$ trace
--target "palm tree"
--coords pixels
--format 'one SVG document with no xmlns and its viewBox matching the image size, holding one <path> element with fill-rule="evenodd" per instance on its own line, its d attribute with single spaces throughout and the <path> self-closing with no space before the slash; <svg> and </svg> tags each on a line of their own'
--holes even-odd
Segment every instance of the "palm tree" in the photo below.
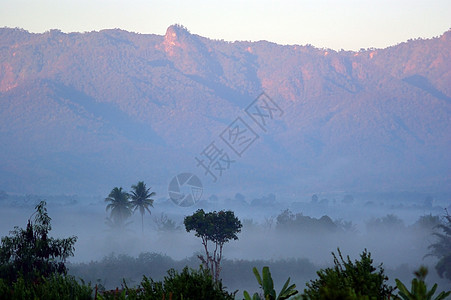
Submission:
<svg viewBox="0 0 451 300">
<path fill-rule="evenodd" d="M 120 223 L 109 217 L 108 216 L 105 220 L 105 224 L 110 228 L 106 230 L 114 233 L 124 233 L 128 231 L 130 231 L 130 229 L 127 229 L 128 225 L 129 225 L 133 222 L 132 221 Z"/>
<path fill-rule="evenodd" d="M 110 220 L 120 228 L 124 227 L 124 223 L 126 219 L 130 217 L 132 213 L 131 206 L 131 202 L 129 201 L 130 195 L 126 192 L 122 190 L 122 188 L 115 187 L 110 193 L 106 199 L 105 197 L 105 202 L 111 202 L 107 205 L 106 210 L 109 211 L 110 209 Z"/>
<path fill-rule="evenodd" d="M 444 217 L 444 221 L 439 224 L 435 226 L 436 230 L 433 234 L 437 237 L 436 242 L 432 244 L 428 247 L 432 251 L 425 256 L 436 256 L 439 260 L 436 265 L 435 268 L 440 277 L 443 278 L 443 276 L 451 281 L 451 215 L 449 214 L 447 209 L 445 209 L 446 214 Z"/>
<path fill-rule="evenodd" d="M 132 185 L 132 190 L 130 194 L 131 200 L 131 204 L 134 212 L 139 208 L 141 214 L 142 220 L 142 233 L 143 231 L 143 216 L 146 210 L 147 210 L 150 216 L 151 213 L 149 207 L 153 207 L 154 200 L 150 198 L 157 194 L 154 192 L 150 192 L 151 188 L 147 188 L 145 183 L 142 180 L 135 185 Z"/>
</svg>

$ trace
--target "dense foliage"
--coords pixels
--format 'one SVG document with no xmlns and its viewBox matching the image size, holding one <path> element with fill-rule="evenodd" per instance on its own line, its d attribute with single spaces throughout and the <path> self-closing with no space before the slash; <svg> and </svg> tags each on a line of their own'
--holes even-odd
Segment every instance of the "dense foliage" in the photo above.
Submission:
<svg viewBox="0 0 451 300">
<path fill-rule="evenodd" d="M 451 216 L 447 211 L 443 223 L 439 224 L 434 228 L 438 229 L 433 234 L 438 238 L 437 242 L 430 245 L 429 248 L 432 252 L 429 254 L 437 257 L 440 259 L 436 265 L 436 269 L 440 277 L 445 277 L 451 281 Z"/>
<path fill-rule="evenodd" d="M 274 283 L 270 272 L 269 267 L 265 266 L 262 270 L 262 274 L 261 276 L 256 267 L 253 268 L 253 272 L 261 289 L 264 293 L 261 295 L 255 292 L 251 299 L 249 292 L 245 291 L 243 292 L 245 300 L 263 300 L 261 299 L 270 300 L 283 300 L 288 299 L 292 296 L 298 294 L 295 284 L 289 285 L 290 281 L 290 278 L 288 278 L 278 295 L 274 289 Z"/>
<path fill-rule="evenodd" d="M 186 267 L 179 273 L 173 269 L 168 270 L 168 275 L 161 281 L 155 281 L 144 276 L 140 285 L 136 288 L 129 288 L 126 286 L 121 295 L 124 299 L 126 294 L 128 299 L 141 299 L 158 300 L 162 299 L 185 300 L 199 300 L 203 299 L 230 300 L 234 300 L 234 293 L 229 293 L 225 291 L 220 281 L 216 282 L 208 271 L 201 268 L 196 270 Z M 118 299 L 117 295 L 114 293 L 104 293 L 102 298 L 107 299 Z"/>
<path fill-rule="evenodd" d="M 345 260 L 338 248 L 338 258 L 333 252 L 334 262 L 334 268 L 322 269 L 316 273 L 320 279 L 312 280 L 308 283 L 303 295 L 303 299 L 384 299 L 389 297 L 392 293 L 394 288 L 386 284 L 388 278 L 384 273 L 384 269 L 379 265 L 377 269 L 373 265 L 373 260 L 370 253 L 365 250 L 360 256 L 360 260 L 356 260 L 354 264 L 348 256 Z"/>
<path fill-rule="evenodd" d="M 212 276 L 217 282 L 221 268 L 220 269 L 220 264 L 222 257 L 223 247 L 226 242 L 238 239 L 237 235 L 241 230 L 242 224 L 232 211 L 222 211 L 205 213 L 203 209 L 199 209 L 191 216 L 185 217 L 184 222 L 187 233 L 193 230 L 196 232 L 196 236 L 201 238 L 205 251 L 206 257 L 199 255 L 199 257 L 206 268 L 210 270 Z M 208 249 L 208 243 L 210 240 L 214 245 L 214 251 Z"/>
<path fill-rule="evenodd" d="M 232 211 L 225 211 L 205 213 L 202 209 L 184 219 L 186 231 L 194 230 L 206 249 L 207 259 L 202 257 L 202 261 L 208 268 L 190 269 L 189 265 L 196 265 L 195 258 L 187 259 L 178 262 L 165 255 L 150 253 L 142 253 L 137 259 L 124 255 L 107 257 L 100 264 L 92 262 L 84 266 L 85 270 L 91 268 L 88 273 L 79 272 L 76 276 L 93 281 L 99 278 L 107 279 L 106 274 L 110 275 L 115 272 L 123 279 L 123 290 L 106 291 L 99 281 L 94 294 L 91 285 L 77 282 L 74 276 L 67 276 L 66 259 L 73 254 L 76 237 L 57 239 L 49 237 L 51 218 L 47 215 L 46 202 L 42 201 L 35 207 L 36 211 L 29 219 L 26 229 L 15 227 L 10 236 L 1 238 L 0 255 L 0 299 L 91 299 L 93 295 L 102 299 L 234 299 L 235 293 L 228 292 L 219 279 L 220 265 L 223 245 L 230 240 L 237 239 L 242 226 Z M 410 292 L 400 280 L 396 278 L 396 284 L 399 291 L 397 295 L 393 293 L 394 289 L 386 283 L 388 279 L 381 265 L 375 268 L 370 254 L 366 249 L 360 256 L 360 260 L 351 261 L 349 256 L 345 259 L 338 248 L 338 254 L 332 253 L 334 260 L 334 267 L 319 270 L 317 274 L 319 278 L 308 283 L 303 295 L 299 295 L 295 285 L 290 283 L 290 277 L 287 281 L 273 280 L 265 261 L 261 275 L 257 270 L 263 265 L 263 261 L 226 261 L 225 275 L 230 283 L 230 278 L 243 282 L 241 274 L 250 273 L 250 263 L 254 265 L 253 272 L 262 292 L 251 295 L 244 290 L 245 299 L 254 300 L 263 299 L 274 300 L 281 299 L 390 299 L 445 299 L 451 292 L 442 292 L 432 298 L 437 290 L 437 283 L 429 291 L 424 280 L 428 269 L 422 268 L 416 273 Z M 294 274 L 299 270 L 308 271 L 307 279 L 312 277 L 314 266 L 306 260 L 270 262 L 271 267 L 281 274 Z M 435 253 L 445 253 L 448 245 L 450 217 L 447 213 L 446 222 L 434 227 L 443 231 L 434 233 L 440 239 L 430 247 Z M 418 229 L 426 229 L 429 234 L 439 219 L 431 215 L 422 217 L 413 226 Z M 283 219 L 288 222 L 304 219 L 302 215 L 294 216 L 285 210 L 278 218 L 278 225 L 283 224 Z M 128 287 L 127 285 L 136 285 L 137 281 L 130 280 L 126 271 L 131 269 L 145 275 L 137 287 Z M 397 224 L 396 218 L 389 216 L 382 221 Z M 155 274 L 161 274 L 168 269 L 167 276 L 158 278 Z M 280 284 L 282 288 L 278 294 L 273 286 Z M 213 250 L 208 251 L 208 243 L 214 244 Z M 104 272 L 92 275 L 93 270 Z"/>
<path fill-rule="evenodd" d="M 107 289 L 112 289 L 120 285 L 123 278 L 131 286 L 139 284 L 144 274 L 156 280 L 162 280 L 167 270 L 173 268 L 180 271 L 186 266 L 193 268 L 199 267 L 198 257 L 194 256 L 180 260 L 175 260 L 169 256 L 157 253 L 142 253 L 136 257 L 126 255 L 110 255 L 105 257 L 99 261 L 93 261 L 85 263 L 69 264 L 69 274 L 82 278 L 86 281 L 95 282 L 102 285 Z M 282 274 L 290 274 L 291 278 L 297 283 L 304 283 L 314 276 L 315 272 L 318 268 L 307 259 L 263 260 L 237 260 L 223 259 L 221 263 L 221 278 L 223 283 L 229 288 L 242 290 L 250 287 L 255 284 L 255 277 L 251 271 L 254 266 L 261 270 L 264 266 L 269 266 L 274 273 L 274 281 L 276 285 L 281 285 L 286 278 L 282 278 Z"/>
<path fill-rule="evenodd" d="M 51 219 L 48 215 L 45 201 L 41 201 L 35 208 L 34 221 L 29 219 L 26 229 L 16 227 L 11 232 L 12 236 L 6 236 L 1 239 L 0 254 L 0 299 L 91 299 L 92 288 L 88 285 L 80 284 L 71 276 L 66 276 L 67 270 L 65 263 L 67 258 L 73 255 L 74 245 L 77 239 L 75 236 L 62 239 L 53 238 L 48 235 L 51 230 Z"/>
<path fill-rule="evenodd" d="M 81 300 L 88 299 L 92 299 L 92 295 L 93 291 L 90 285 L 85 285 L 83 281 L 80 285 L 74 277 L 55 274 L 47 278 L 41 277 L 38 285 L 25 279 L 21 275 L 16 281 L 8 283 L 8 282 L 0 278 L 0 299 L 16 300 L 30 299 L 41 300 L 71 300 L 76 299 Z"/>
<path fill-rule="evenodd" d="M 11 232 L 12 236 L 6 236 L 1 239 L 0 254 L 0 278 L 10 283 L 14 282 L 20 277 L 27 281 L 36 281 L 43 277 L 48 277 L 54 274 L 66 274 L 67 270 L 65 266 L 65 262 L 68 257 L 73 255 L 74 247 L 77 237 L 73 236 L 65 239 L 57 239 L 48 236 L 51 229 L 50 218 L 47 213 L 46 205 L 46 201 L 41 201 L 36 207 L 34 222 L 29 219 L 25 230 L 16 226 Z"/>
<path fill-rule="evenodd" d="M 440 300 L 444 299 L 451 294 L 451 291 L 445 292 L 441 292 L 434 298 L 432 298 L 435 293 L 437 289 L 437 284 L 434 284 L 431 290 L 428 290 L 425 281 L 426 276 L 428 272 L 427 268 L 422 266 L 418 271 L 414 272 L 416 278 L 413 279 L 411 283 L 411 290 L 409 291 L 406 287 L 400 280 L 396 279 L 396 283 L 398 290 L 399 288 L 398 298 L 401 298 L 403 300 L 415 300 L 419 299 L 436 300 Z"/>
</svg>

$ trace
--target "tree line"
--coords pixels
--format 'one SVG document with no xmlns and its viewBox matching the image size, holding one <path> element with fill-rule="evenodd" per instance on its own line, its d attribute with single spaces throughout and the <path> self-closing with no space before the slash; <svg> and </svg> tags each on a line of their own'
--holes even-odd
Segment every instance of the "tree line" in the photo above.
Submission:
<svg viewBox="0 0 451 300">
<path fill-rule="evenodd" d="M 167 276 L 160 282 L 144 276 L 142 282 L 136 287 L 129 288 L 125 282 L 120 294 L 110 293 L 96 294 L 90 284 L 80 283 L 67 274 L 66 259 L 73 254 L 76 237 L 55 239 L 49 236 L 51 229 L 50 218 L 47 213 L 45 201 L 41 201 L 29 219 L 25 230 L 16 226 L 11 235 L 1 238 L 0 255 L 0 299 L 90 299 L 94 296 L 103 299 L 234 299 L 238 291 L 231 293 L 225 290 L 219 277 L 222 247 L 228 241 L 238 239 L 237 235 L 241 228 L 241 223 L 231 211 L 207 212 L 200 210 L 190 216 L 185 217 L 185 228 L 188 232 L 192 230 L 201 238 L 206 257 L 201 258 L 203 265 L 199 270 L 185 268 L 180 272 L 170 269 Z M 321 269 L 317 273 L 318 278 L 310 281 L 302 294 L 296 289 L 296 285 L 287 280 L 277 296 L 269 268 L 264 267 L 261 274 L 254 267 L 253 272 L 261 289 L 251 297 L 251 293 L 244 291 L 242 296 L 247 300 L 272 299 L 432 299 L 438 300 L 447 298 L 451 291 L 439 293 L 433 298 L 437 291 L 436 283 L 430 290 L 424 281 L 428 270 L 422 267 L 416 273 L 409 290 L 400 280 L 396 280 L 396 288 L 387 284 L 388 279 L 381 265 L 375 267 L 370 253 L 366 250 L 362 253 L 359 260 L 352 261 L 349 257 L 344 258 L 339 249 L 337 254 L 333 253 L 334 267 Z M 447 214 L 438 234 L 439 241 L 431 246 L 431 255 L 446 255 L 440 258 L 439 264 L 445 266 L 442 275 L 450 276 L 449 261 L 449 243 L 451 236 L 451 217 Z M 150 193 L 143 183 L 146 193 Z M 443 248 L 445 252 L 436 252 Z M 209 248 L 210 243 L 214 248 Z"/>
</svg>

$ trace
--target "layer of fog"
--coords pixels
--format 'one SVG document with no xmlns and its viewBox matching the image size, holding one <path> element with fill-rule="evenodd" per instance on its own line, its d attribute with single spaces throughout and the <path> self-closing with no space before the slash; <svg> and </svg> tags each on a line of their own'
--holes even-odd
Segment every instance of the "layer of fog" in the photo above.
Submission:
<svg viewBox="0 0 451 300">
<path fill-rule="evenodd" d="M 381 202 L 350 201 L 339 201 L 320 199 L 314 201 L 280 204 L 273 195 L 266 196 L 251 205 L 240 194 L 231 199 L 221 200 L 213 197 L 192 207 L 185 208 L 177 206 L 170 201 L 161 199 L 155 203 L 151 215 L 144 215 L 144 233 L 141 229 L 141 218 L 138 212 L 131 217 L 132 222 L 123 233 L 114 232 L 105 223 L 106 213 L 104 200 L 98 199 L 89 203 L 73 203 L 59 206 L 57 202 L 49 203 L 48 208 L 53 228 L 51 235 L 57 237 L 77 236 L 75 256 L 70 258 L 70 262 L 84 262 L 98 260 L 111 253 L 135 256 L 143 252 L 154 252 L 168 255 L 175 259 L 182 259 L 203 251 L 200 240 L 184 230 L 183 217 L 192 213 L 200 207 L 208 210 L 232 209 L 243 222 L 244 226 L 238 241 L 232 241 L 225 245 L 224 257 L 230 259 L 261 259 L 306 258 L 317 265 L 326 265 L 331 263 L 331 253 L 339 247 L 344 253 L 356 258 L 365 248 L 369 250 L 377 262 L 381 262 L 394 268 L 403 264 L 416 266 L 420 264 L 433 264 L 435 258 L 423 258 L 428 252 L 427 247 L 434 241 L 434 237 L 428 232 L 418 229 L 412 229 L 412 224 L 420 217 L 428 214 L 444 215 L 443 205 L 437 205 L 430 199 L 426 199 L 424 203 L 406 205 L 401 203 L 394 205 Z M 344 228 L 333 232 L 312 229 L 304 230 L 281 230 L 277 228 L 277 216 L 288 208 L 293 214 L 301 213 L 305 216 L 319 218 L 326 215 Z M 2 237 L 16 226 L 24 227 L 34 209 L 32 205 L 21 207 L 3 205 L 0 215 L 0 233 Z M 397 216 L 402 222 L 389 227 L 368 229 L 368 223 L 389 214 Z M 164 222 L 166 218 L 175 222 L 176 230 L 164 230 Z"/>
</svg>

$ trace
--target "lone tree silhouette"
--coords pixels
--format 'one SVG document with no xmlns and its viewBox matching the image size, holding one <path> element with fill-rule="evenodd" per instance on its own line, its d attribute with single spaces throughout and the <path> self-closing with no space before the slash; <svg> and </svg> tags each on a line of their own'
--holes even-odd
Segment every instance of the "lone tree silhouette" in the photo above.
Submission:
<svg viewBox="0 0 451 300">
<path fill-rule="evenodd" d="M 210 272 L 215 281 L 218 281 L 221 268 L 220 269 L 220 264 L 222 257 L 223 247 L 226 242 L 238 239 L 237 235 L 241 230 L 242 225 L 239 219 L 234 215 L 233 211 L 216 211 L 205 213 L 203 209 L 199 209 L 191 216 L 185 217 L 184 224 L 187 232 L 194 230 L 196 236 L 201 238 L 205 251 L 206 257 L 198 255 L 203 264 Z M 209 250 L 208 245 L 209 241 L 213 243 L 214 250 Z"/>
</svg>

